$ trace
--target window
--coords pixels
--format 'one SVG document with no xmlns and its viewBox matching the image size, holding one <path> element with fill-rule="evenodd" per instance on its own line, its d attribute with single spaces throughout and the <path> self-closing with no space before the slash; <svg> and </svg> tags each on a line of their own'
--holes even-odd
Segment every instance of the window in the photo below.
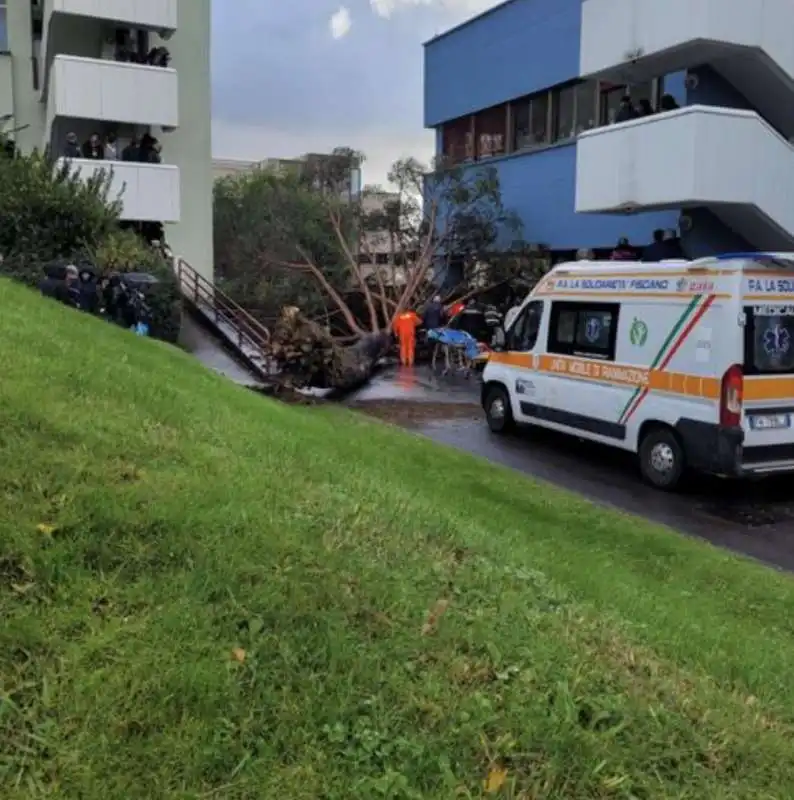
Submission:
<svg viewBox="0 0 794 800">
<path fill-rule="evenodd" d="M 9 48 L 7 21 L 7 4 L 6 0 L 0 0 L 0 52 L 8 52 Z"/>
<path fill-rule="evenodd" d="M 575 126 L 576 110 L 576 86 L 570 86 L 553 91 L 554 105 L 554 118 L 553 141 L 572 139 L 576 134 Z"/>
<path fill-rule="evenodd" d="M 597 119 L 596 109 L 597 103 L 597 86 L 595 82 L 585 82 L 576 85 L 576 116 L 575 129 L 577 135 L 582 132 L 596 127 Z"/>
<path fill-rule="evenodd" d="M 744 370 L 746 374 L 787 374 L 794 373 L 794 306 L 757 305 L 744 308 L 747 320 L 745 327 L 745 363 Z"/>
<path fill-rule="evenodd" d="M 507 107 L 503 105 L 480 112 L 476 117 L 475 124 L 477 147 L 477 158 L 486 158 L 503 154 L 506 150 L 506 141 Z"/>
<path fill-rule="evenodd" d="M 597 303 L 589 304 L 582 304 L 566 302 L 554 302 L 552 306 L 548 342 L 548 352 L 569 355 L 614 360 L 619 311 L 618 304 Z"/>
<path fill-rule="evenodd" d="M 541 146 L 549 142 L 549 104 L 550 93 L 542 93 L 531 98 L 530 103 L 530 146 Z"/>
<path fill-rule="evenodd" d="M 612 84 L 602 83 L 599 89 L 600 111 L 600 117 L 599 121 L 601 125 L 608 125 L 613 123 L 620 105 L 621 98 L 626 94 L 626 86 Z"/>
<path fill-rule="evenodd" d="M 442 153 L 453 165 L 473 158 L 473 137 L 471 129 L 471 117 L 465 117 L 444 124 L 442 132 Z"/>
<path fill-rule="evenodd" d="M 526 99 L 512 104 L 512 136 L 511 149 L 514 151 L 526 149 L 531 145 L 530 106 L 530 100 Z"/>
<path fill-rule="evenodd" d="M 542 320 L 544 301 L 532 301 L 522 310 L 506 334 L 507 350 L 525 352 L 532 350 L 536 344 Z"/>
<path fill-rule="evenodd" d="M 648 100 L 655 111 L 658 106 L 655 88 L 655 82 L 651 80 L 646 82 L 628 85 L 624 84 L 613 84 L 602 82 L 599 88 L 600 110 L 600 125 L 612 124 L 619 108 L 622 97 L 627 94 L 631 99 L 636 110 L 641 100 Z"/>
</svg>

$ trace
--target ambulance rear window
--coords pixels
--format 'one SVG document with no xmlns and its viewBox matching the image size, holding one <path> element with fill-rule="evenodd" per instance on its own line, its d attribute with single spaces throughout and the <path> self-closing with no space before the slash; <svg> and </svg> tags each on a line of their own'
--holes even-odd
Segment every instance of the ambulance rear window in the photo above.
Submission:
<svg viewBox="0 0 794 800">
<path fill-rule="evenodd" d="M 745 307 L 746 322 L 745 331 L 745 361 L 744 370 L 746 374 L 786 374 L 794 372 L 794 300 L 791 305 L 757 305 Z"/>
</svg>

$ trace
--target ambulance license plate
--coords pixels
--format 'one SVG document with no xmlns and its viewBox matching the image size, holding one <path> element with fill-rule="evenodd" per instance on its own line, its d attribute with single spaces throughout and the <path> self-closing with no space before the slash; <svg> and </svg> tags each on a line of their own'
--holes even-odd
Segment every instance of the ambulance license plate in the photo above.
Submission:
<svg viewBox="0 0 794 800">
<path fill-rule="evenodd" d="M 791 427 L 791 415 L 785 413 L 780 414 L 748 415 L 750 428 L 754 430 L 768 430 L 783 429 Z"/>
</svg>

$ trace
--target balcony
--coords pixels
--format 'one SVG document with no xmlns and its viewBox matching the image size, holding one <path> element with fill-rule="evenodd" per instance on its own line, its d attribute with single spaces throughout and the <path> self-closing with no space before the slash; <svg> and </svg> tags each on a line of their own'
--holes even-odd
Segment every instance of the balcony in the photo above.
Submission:
<svg viewBox="0 0 794 800">
<path fill-rule="evenodd" d="M 763 116 L 789 135 L 794 133 L 794 104 L 789 101 L 794 88 L 794 38 L 790 35 L 794 22 L 794 4 L 786 0 L 604 0 L 583 0 L 580 51 L 580 75 L 597 75 L 616 82 L 637 82 L 708 63 L 750 100 Z"/>
<path fill-rule="evenodd" d="M 59 55 L 54 58 L 50 72 L 48 87 L 48 129 L 56 118 L 88 119 L 100 122 L 123 123 L 174 128 L 178 126 L 178 76 L 174 69 L 71 56 Z"/>
<path fill-rule="evenodd" d="M 47 32 L 51 24 L 60 25 L 59 16 L 73 16 L 113 22 L 123 26 L 142 28 L 166 33 L 176 31 L 178 23 L 178 0 L 44 0 L 44 28 Z"/>
<path fill-rule="evenodd" d="M 122 220 L 151 221 L 169 223 L 179 222 L 181 214 L 180 179 L 180 169 L 171 165 L 124 162 L 109 162 L 80 159 L 72 159 L 70 163 L 81 179 L 88 180 L 102 170 L 113 170 L 109 195 L 110 200 L 122 199 Z M 61 158 L 59 165 L 64 162 Z"/>
<path fill-rule="evenodd" d="M 700 106 L 691 106 L 680 110 L 589 131 L 580 136 L 577 146 L 576 188 L 576 211 L 582 213 L 616 213 L 706 206 L 736 232 L 763 250 L 790 250 L 794 244 L 794 205 L 790 201 L 790 188 L 794 183 L 794 148 L 755 112 Z"/>
</svg>

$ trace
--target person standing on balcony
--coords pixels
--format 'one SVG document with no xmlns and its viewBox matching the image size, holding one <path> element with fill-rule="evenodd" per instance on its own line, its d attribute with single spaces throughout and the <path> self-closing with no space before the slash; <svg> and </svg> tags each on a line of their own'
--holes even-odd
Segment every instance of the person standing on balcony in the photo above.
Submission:
<svg viewBox="0 0 794 800">
<path fill-rule="evenodd" d="M 130 140 L 128 145 L 123 148 L 121 155 L 122 161 L 129 162 L 134 162 L 139 160 L 140 145 L 137 135 L 133 135 Z"/>
<path fill-rule="evenodd" d="M 145 133 L 142 138 L 140 144 L 137 161 L 144 163 L 158 163 L 155 159 L 157 155 L 156 147 L 158 143 L 157 139 L 152 136 L 149 133 Z"/>
<path fill-rule="evenodd" d="M 83 157 L 92 160 L 103 160 L 105 155 L 103 145 L 102 147 L 101 139 L 98 133 L 93 133 L 83 147 Z"/>
<path fill-rule="evenodd" d="M 618 241 L 616 248 L 611 252 L 610 260 L 615 261 L 626 261 L 635 260 L 636 256 L 636 253 L 634 249 L 630 244 L 628 238 L 622 236 Z"/>
<path fill-rule="evenodd" d="M 66 142 L 63 152 L 63 156 L 70 159 L 75 158 L 82 158 L 82 152 L 78 142 L 77 135 L 73 132 L 67 133 Z"/>
<path fill-rule="evenodd" d="M 617 124 L 638 118 L 638 114 L 629 95 L 625 95 L 621 98 L 620 105 L 614 119 L 614 123 Z"/>
<path fill-rule="evenodd" d="M 118 160 L 118 153 L 117 138 L 115 133 L 111 132 L 106 137 L 104 148 L 104 155 L 106 160 L 114 161 Z"/>
</svg>

